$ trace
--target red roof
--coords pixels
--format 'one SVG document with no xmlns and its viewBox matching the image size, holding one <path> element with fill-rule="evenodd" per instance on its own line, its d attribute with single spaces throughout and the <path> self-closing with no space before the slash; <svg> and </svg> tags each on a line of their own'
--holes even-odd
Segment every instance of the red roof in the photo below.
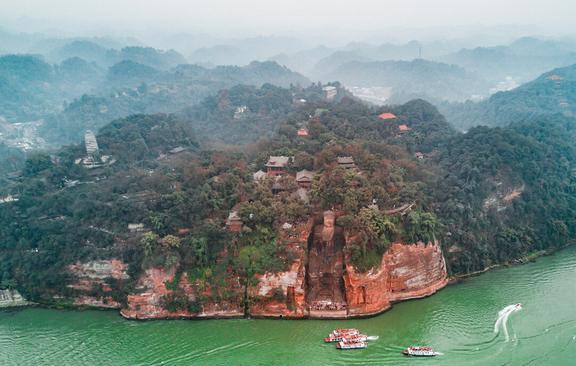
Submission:
<svg viewBox="0 0 576 366">
<path fill-rule="evenodd" d="M 392 113 L 391 113 L 385 112 L 387 113 L 383 113 L 378 116 L 380 119 L 385 120 L 391 119 L 395 119 L 398 117 Z"/>
<path fill-rule="evenodd" d="M 297 132 L 297 135 L 300 136 L 307 136 L 309 135 L 308 130 L 304 128 L 300 128 Z"/>
<path fill-rule="evenodd" d="M 408 126 L 404 124 L 400 125 L 398 127 L 400 131 L 408 131 L 412 129 Z"/>
</svg>

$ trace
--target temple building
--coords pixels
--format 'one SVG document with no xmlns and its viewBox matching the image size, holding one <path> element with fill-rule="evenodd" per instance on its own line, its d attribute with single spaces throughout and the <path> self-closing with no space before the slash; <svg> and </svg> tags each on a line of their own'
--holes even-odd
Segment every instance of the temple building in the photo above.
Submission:
<svg viewBox="0 0 576 366">
<path fill-rule="evenodd" d="M 270 156 L 268 161 L 266 165 L 267 169 L 268 176 L 277 176 L 286 174 L 286 170 L 290 161 L 290 158 L 286 156 Z"/>
<path fill-rule="evenodd" d="M 327 101 L 333 101 L 337 94 L 337 88 L 333 86 L 326 86 L 324 87 L 323 88 L 324 96 Z"/>
<path fill-rule="evenodd" d="M 344 169 L 352 169 L 356 168 L 353 157 L 351 156 L 346 156 L 344 157 L 337 157 L 337 160 L 338 166 Z"/>
<path fill-rule="evenodd" d="M 97 140 L 95 135 L 92 131 L 88 130 L 85 133 L 85 140 L 86 152 L 88 156 L 93 156 L 98 154 L 99 150 Z"/>
<path fill-rule="evenodd" d="M 299 187 L 309 189 L 311 186 L 314 175 L 314 173 L 310 171 L 306 170 L 302 170 L 296 173 L 296 181 Z"/>
<path fill-rule="evenodd" d="M 384 112 L 386 113 L 383 113 L 378 116 L 380 118 L 378 119 L 386 120 L 394 119 L 398 118 L 392 113 Z"/>
<path fill-rule="evenodd" d="M 309 133 L 307 129 L 305 128 L 300 128 L 299 130 L 298 128 L 297 135 L 299 137 L 305 137 L 309 136 Z"/>
<path fill-rule="evenodd" d="M 231 211 L 227 219 L 226 224 L 227 229 L 232 232 L 241 232 L 242 230 L 243 223 L 240 217 L 237 212 L 238 211 Z"/>
</svg>

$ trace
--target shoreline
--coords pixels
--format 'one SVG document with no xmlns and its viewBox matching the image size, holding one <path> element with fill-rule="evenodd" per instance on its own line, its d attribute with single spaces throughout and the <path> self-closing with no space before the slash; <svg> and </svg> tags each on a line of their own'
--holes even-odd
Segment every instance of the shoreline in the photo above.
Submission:
<svg viewBox="0 0 576 366">
<path fill-rule="evenodd" d="M 448 281 L 448 285 L 452 285 L 457 284 L 470 278 L 476 277 L 488 272 L 492 270 L 512 267 L 527 264 L 535 261 L 540 258 L 552 255 L 564 249 L 568 248 L 572 246 L 572 243 L 558 248 L 543 250 L 533 252 L 521 257 L 504 263 L 494 264 L 483 269 L 465 274 L 449 276 Z"/>
<path fill-rule="evenodd" d="M 491 265 L 481 270 L 459 275 L 452 276 L 448 276 L 445 285 L 428 294 L 394 301 L 390 301 L 389 306 L 381 310 L 374 312 L 362 314 L 356 314 L 339 317 L 322 317 L 308 316 L 295 317 L 284 315 L 246 315 L 236 314 L 226 315 L 178 317 L 138 318 L 126 317 L 119 308 L 111 308 L 83 305 L 79 306 L 56 304 L 52 305 L 48 304 L 44 304 L 27 301 L 28 304 L 0 307 L 0 311 L 9 311 L 20 310 L 28 308 L 40 308 L 56 310 L 81 311 L 91 310 L 102 311 L 114 311 L 119 316 L 129 321 L 160 321 L 183 320 L 192 320 L 241 319 L 263 319 L 286 320 L 347 320 L 372 318 L 380 315 L 392 309 L 394 304 L 410 301 L 414 301 L 432 296 L 448 286 L 455 285 L 460 283 L 468 279 L 479 276 L 492 270 L 522 265 L 533 262 L 540 258 L 552 255 L 573 245 L 569 244 L 558 248 L 538 251 L 530 253 L 522 257 L 504 263 Z"/>
</svg>

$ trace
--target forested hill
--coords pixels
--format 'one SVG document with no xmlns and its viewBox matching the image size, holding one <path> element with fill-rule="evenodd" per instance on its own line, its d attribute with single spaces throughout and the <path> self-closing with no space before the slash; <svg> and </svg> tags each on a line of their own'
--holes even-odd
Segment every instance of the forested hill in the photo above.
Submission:
<svg viewBox="0 0 576 366">
<path fill-rule="evenodd" d="M 568 67 L 559 68 L 546 73 L 534 80 L 511 91 L 496 93 L 487 100 L 479 103 L 471 102 L 440 105 L 441 110 L 453 124 L 459 128 L 464 129 L 477 125 L 498 126 L 504 126 L 515 123 L 520 123 L 556 114 L 571 117 L 576 111 L 576 64 Z"/>
<path fill-rule="evenodd" d="M 148 65 L 156 63 L 141 64 L 131 59 L 121 61 L 106 69 L 95 63 L 86 61 L 78 57 L 67 59 L 57 65 L 48 64 L 41 56 L 25 55 L 0 56 L 0 117 L 10 122 L 22 122 L 34 120 L 44 120 L 38 134 L 50 145 L 59 145 L 78 142 L 86 129 L 96 130 L 112 120 L 138 113 L 165 113 L 174 112 L 193 105 L 221 90 L 238 84 L 260 86 L 266 83 L 284 87 L 295 85 L 307 86 L 311 82 L 303 76 L 273 62 L 255 62 L 243 67 L 221 66 L 211 70 L 195 65 L 180 65 L 169 70 L 157 69 Z"/>
<path fill-rule="evenodd" d="M 417 97 L 432 100 L 443 100 L 456 101 L 469 99 L 476 94 L 481 95 L 485 94 L 491 85 L 476 75 L 467 71 L 459 66 L 419 59 L 411 61 L 373 61 L 369 62 L 355 61 L 345 63 L 324 75 L 325 80 L 338 80 L 348 87 L 358 86 L 369 87 L 376 86 L 392 88 L 392 100 L 403 102 Z"/>
<path fill-rule="evenodd" d="M 501 128 L 477 127 L 464 134 L 456 132 L 429 102 L 417 99 L 403 105 L 375 108 L 356 101 L 339 88 L 336 100 L 327 102 L 319 85 L 307 88 L 239 87 L 224 90 L 200 103 L 203 107 L 178 115 L 136 115 L 115 121 L 103 128 L 98 136 L 100 148 L 97 158 L 106 157 L 106 164 L 96 167 L 81 161 L 87 156 L 83 145 L 70 146 L 51 156 L 43 154 L 29 156 L 19 178 L 3 188 L 3 195 L 11 193 L 20 200 L 0 204 L 0 261 L 3 287 L 15 286 L 31 299 L 47 303 L 64 302 L 75 295 L 64 267 L 79 260 L 120 258 L 129 264 L 131 279 L 149 267 L 174 268 L 206 280 L 206 286 L 219 289 L 231 272 L 248 282 L 255 273 L 285 270 L 291 254 L 277 241 L 280 227 L 316 217 L 325 209 L 337 208 L 340 213 L 335 224 L 358 235 L 358 241 L 347 244 L 347 254 L 360 272 L 377 266 L 391 242 L 441 241 L 451 273 L 466 273 L 526 256 L 533 252 L 568 245 L 576 234 L 576 180 L 573 175 L 576 151 L 571 141 L 576 133 L 573 119 L 538 121 Z M 290 156 L 284 178 L 257 180 L 252 174 L 264 168 L 269 156 Z M 302 169 L 314 172 L 313 184 L 304 196 L 293 178 Z M 129 281 L 122 284 L 111 283 L 114 299 L 123 302 L 134 284 Z M 233 209 L 245 224 L 239 233 L 226 230 L 225 221 Z M 348 170 L 337 163 L 337 157 L 352 157 L 354 167 Z M 402 216 L 389 213 L 400 207 L 411 207 Z M 208 137 L 219 143 L 206 148 Z M 137 223 L 144 233 L 128 229 Z"/>
</svg>

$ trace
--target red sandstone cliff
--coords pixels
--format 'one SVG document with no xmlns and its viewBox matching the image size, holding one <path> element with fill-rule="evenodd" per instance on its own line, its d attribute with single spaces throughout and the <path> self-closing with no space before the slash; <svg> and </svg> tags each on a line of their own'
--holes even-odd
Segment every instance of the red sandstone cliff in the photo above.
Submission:
<svg viewBox="0 0 576 366">
<path fill-rule="evenodd" d="M 324 224 L 314 225 L 313 220 L 280 231 L 278 237 L 278 245 L 285 245 L 288 252 L 292 252 L 293 261 L 285 272 L 261 274 L 257 276 L 258 283 L 249 289 L 250 305 L 250 315 L 263 317 L 310 318 L 340 318 L 373 315 L 390 308 L 392 303 L 408 299 L 428 296 L 445 286 L 448 282 L 444 257 L 438 243 L 422 244 L 394 243 L 383 256 L 380 266 L 366 273 L 358 273 L 343 255 L 343 245 L 354 238 L 345 238 L 341 228 L 334 227 L 334 215 L 328 210 L 324 216 Z M 173 282 L 176 273 L 175 269 L 150 268 L 144 272 L 138 280 L 136 291 L 128 295 L 127 304 L 120 312 L 124 317 L 132 319 L 233 317 L 245 316 L 242 302 L 243 290 L 237 277 L 229 276 L 226 281 L 226 292 L 233 295 L 227 302 L 211 292 L 220 291 L 222 287 L 201 286 L 189 283 L 187 273 L 181 273 L 176 292 L 191 302 L 201 298 L 199 312 L 192 312 L 188 309 L 171 312 L 163 306 L 164 296 L 174 293 L 165 286 L 167 282 Z M 106 308 L 121 308 L 120 304 L 112 299 L 109 280 L 122 281 L 127 279 L 127 265 L 118 259 L 72 264 L 68 269 L 77 279 L 70 287 L 78 291 L 74 304 Z"/>
<path fill-rule="evenodd" d="M 345 282 L 349 316 L 360 316 L 373 314 L 381 312 L 389 308 L 393 302 L 428 296 L 443 288 L 448 283 L 448 279 L 444 257 L 438 243 L 425 244 L 421 243 L 410 245 L 395 242 L 383 256 L 380 267 L 372 270 L 367 273 L 357 273 L 349 263 L 344 278 Z"/>
<path fill-rule="evenodd" d="M 186 318 L 236 317 L 244 315 L 243 309 L 239 304 L 222 301 L 217 302 L 209 301 L 203 302 L 199 313 L 192 313 L 187 310 L 179 310 L 174 312 L 170 312 L 162 306 L 162 298 L 166 295 L 170 294 L 172 291 L 166 288 L 166 282 L 172 282 L 175 275 L 175 268 L 168 271 L 158 268 L 149 268 L 139 279 L 136 293 L 128 295 L 127 306 L 121 310 L 121 315 L 127 318 L 134 319 Z M 193 285 L 189 283 L 187 273 L 183 273 L 178 284 L 178 289 L 193 302 L 200 295 L 196 293 Z M 232 289 L 239 293 L 240 287 L 237 279 L 231 279 Z M 202 293 L 202 295 L 211 295 L 208 293 Z"/>
<path fill-rule="evenodd" d="M 102 308 L 119 308 L 122 306 L 110 296 L 112 289 L 106 280 L 111 279 L 119 281 L 125 280 L 129 278 L 126 272 L 128 266 L 120 260 L 116 259 L 104 260 L 92 261 L 84 263 L 78 263 L 68 266 L 68 269 L 77 280 L 71 284 L 67 286 L 77 291 L 79 295 L 74 298 L 74 305 L 95 307 Z"/>
<path fill-rule="evenodd" d="M 297 225 L 293 228 L 281 233 L 279 242 L 284 243 L 280 245 L 286 245 L 296 258 L 290 267 L 288 271 L 277 273 L 267 273 L 257 276 L 259 282 L 255 287 L 250 289 L 250 296 L 253 304 L 249 307 L 251 316 L 275 317 L 302 318 L 308 315 L 306 306 L 305 291 L 306 287 L 305 278 L 306 269 L 305 262 L 308 240 L 313 223 L 311 219 L 308 222 Z"/>
</svg>

